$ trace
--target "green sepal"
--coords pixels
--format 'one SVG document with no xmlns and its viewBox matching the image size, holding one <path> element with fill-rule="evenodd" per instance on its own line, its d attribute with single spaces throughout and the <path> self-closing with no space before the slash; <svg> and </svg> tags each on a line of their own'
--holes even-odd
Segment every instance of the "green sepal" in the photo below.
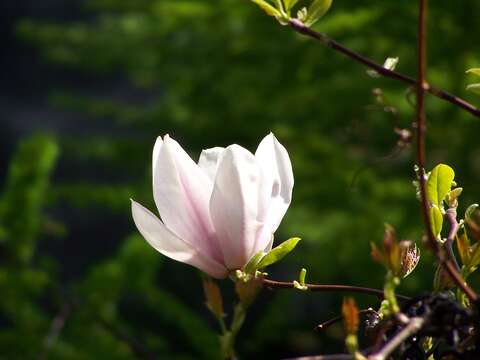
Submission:
<svg viewBox="0 0 480 360">
<path fill-rule="evenodd" d="M 246 274 L 253 274 L 259 268 L 258 266 L 260 262 L 265 255 L 265 253 L 264 251 L 260 251 L 254 255 L 249 261 L 245 267 L 245 270 L 244 270 Z"/>
<path fill-rule="evenodd" d="M 325 15 L 331 6 L 332 2 L 332 0 L 313 0 L 313 1 L 309 8 L 308 9 L 307 16 L 304 22 L 305 25 L 309 27 L 316 23 L 319 19 Z"/>
<path fill-rule="evenodd" d="M 432 170 L 428 179 L 427 184 L 427 192 L 428 198 L 432 204 L 441 207 L 443 201 L 451 189 L 455 174 L 454 170 L 450 166 L 443 164 L 439 164 Z"/>
<path fill-rule="evenodd" d="M 264 256 L 258 264 L 257 270 L 270 265 L 279 261 L 280 260 L 293 250 L 301 239 L 297 237 L 294 237 L 284 242 L 278 246 L 274 248 Z"/>
</svg>

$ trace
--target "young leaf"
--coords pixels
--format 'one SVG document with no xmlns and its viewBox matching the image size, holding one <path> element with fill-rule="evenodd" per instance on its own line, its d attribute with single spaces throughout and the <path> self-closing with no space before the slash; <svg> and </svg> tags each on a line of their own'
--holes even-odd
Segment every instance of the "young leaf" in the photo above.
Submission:
<svg viewBox="0 0 480 360">
<path fill-rule="evenodd" d="M 298 1 L 299 0 L 284 0 L 285 11 L 290 12 L 291 9 L 295 6 Z"/>
<path fill-rule="evenodd" d="M 332 3 L 332 0 L 313 0 L 313 1 L 309 8 L 308 7 L 307 17 L 304 22 L 306 26 L 310 27 L 322 17 L 324 16 L 329 9 Z"/>
<path fill-rule="evenodd" d="M 397 57 L 390 57 L 386 59 L 383 65 L 383 66 L 385 69 L 393 71 L 396 67 L 399 61 L 399 58 Z M 380 74 L 375 70 L 370 69 L 366 71 L 368 75 L 373 78 L 379 78 L 380 76 Z"/>
<path fill-rule="evenodd" d="M 399 61 L 399 57 L 390 57 L 386 59 L 383 66 L 384 68 L 392 71 L 395 70 L 396 66 L 397 66 Z"/>
<path fill-rule="evenodd" d="M 467 74 L 471 73 L 475 75 L 480 76 L 480 68 L 472 68 L 466 71 Z"/>
<path fill-rule="evenodd" d="M 464 265 L 468 266 L 471 260 L 470 251 L 470 242 L 468 238 L 466 233 L 464 232 L 461 236 L 457 237 L 456 241 L 457 249 L 461 259 L 463 265 Z"/>
<path fill-rule="evenodd" d="M 466 220 L 470 219 L 475 211 L 479 206 L 479 204 L 472 204 L 466 209 L 465 214 L 465 220 Z"/>
<path fill-rule="evenodd" d="M 471 259 L 468 265 L 470 273 L 471 272 L 473 272 L 477 268 L 480 263 L 480 246 L 476 245 L 471 255 Z"/>
<path fill-rule="evenodd" d="M 468 91 L 470 91 L 476 94 L 480 94 L 480 83 L 475 83 L 467 86 L 466 89 Z"/>
<path fill-rule="evenodd" d="M 437 238 L 440 234 L 442 229 L 443 223 L 443 216 L 439 208 L 437 207 L 432 207 L 430 210 L 430 215 L 431 221 L 432 231 Z"/>
<path fill-rule="evenodd" d="M 259 6 L 269 15 L 278 18 L 276 17 L 281 17 L 281 14 L 279 10 L 278 10 L 267 2 L 263 0 L 251 0 Z"/>
<path fill-rule="evenodd" d="M 308 286 L 305 285 L 305 281 L 307 270 L 304 268 L 302 268 L 300 273 L 299 275 L 299 279 L 297 282 L 296 279 L 293 283 L 295 288 L 299 290 L 305 291 L 308 290 Z"/>
<path fill-rule="evenodd" d="M 268 254 L 263 257 L 257 267 L 259 269 L 263 268 L 276 262 L 280 260 L 294 249 L 299 241 L 302 239 L 295 237 L 287 240 L 278 246 L 271 250 Z"/>
<path fill-rule="evenodd" d="M 427 182 L 427 193 L 428 197 L 432 204 L 440 207 L 447 194 L 450 192 L 455 175 L 454 170 L 450 166 L 443 164 L 439 164 L 432 170 Z"/>
</svg>

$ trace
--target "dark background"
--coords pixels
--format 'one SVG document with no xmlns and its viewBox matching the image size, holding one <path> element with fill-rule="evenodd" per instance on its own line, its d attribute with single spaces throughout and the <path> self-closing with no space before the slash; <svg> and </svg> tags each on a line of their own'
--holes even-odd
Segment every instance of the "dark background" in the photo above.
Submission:
<svg viewBox="0 0 480 360">
<path fill-rule="evenodd" d="M 398 149 L 394 127 L 411 128 L 413 109 L 408 100 L 408 89 L 392 80 L 369 78 L 362 67 L 274 22 L 249 1 L 102 0 L 94 1 L 0 1 L 2 47 L 0 61 L 0 184 L 3 190 L 0 205 L 0 358 L 90 359 L 94 358 L 133 359 L 148 351 L 160 358 L 185 359 L 218 358 L 217 326 L 204 306 L 200 278 L 194 269 L 161 257 L 136 232 L 129 213 L 130 196 L 153 208 L 150 174 L 151 150 L 156 136 L 170 133 L 196 158 L 202 148 L 238 143 L 252 150 L 269 131 L 273 131 L 290 152 L 295 178 L 294 200 L 276 236 L 277 243 L 295 235 L 304 238 L 293 254 L 269 270 L 273 279 L 293 280 L 301 267 L 307 267 L 310 282 L 354 284 L 382 288 L 384 271 L 369 258 L 369 242 L 381 240 L 385 221 L 396 227 L 400 237 L 420 242 L 422 227 L 413 185 L 413 155 L 410 147 Z M 343 351 L 341 325 L 321 335 L 312 330 L 315 325 L 340 313 L 341 294 L 307 294 L 293 291 L 273 292 L 264 290 L 251 310 L 238 339 L 239 358 L 279 359 L 289 356 Z M 328 14 L 315 28 L 381 63 L 388 56 L 400 56 L 399 71 L 414 75 L 416 52 L 416 5 L 410 2 L 336 1 Z M 441 0 L 430 3 L 428 79 L 476 104 L 480 100 L 464 88 L 476 79 L 464 71 L 479 64 L 478 24 L 474 16 L 480 12 L 478 1 L 466 0 L 460 4 Z M 466 112 L 428 96 L 428 168 L 441 161 L 455 167 L 458 183 L 464 187 L 459 213 L 480 198 L 480 149 L 478 143 L 480 122 Z M 418 270 L 402 284 L 400 292 L 411 295 L 431 288 L 435 263 L 425 252 Z M 227 312 L 234 300 L 231 283 L 222 281 Z M 360 307 L 377 306 L 376 298 L 357 296 Z M 371 93 L 378 87 L 383 94 L 382 101 Z M 57 333 L 53 319 L 64 322 Z M 396 115 L 384 110 L 394 106 Z"/>
</svg>

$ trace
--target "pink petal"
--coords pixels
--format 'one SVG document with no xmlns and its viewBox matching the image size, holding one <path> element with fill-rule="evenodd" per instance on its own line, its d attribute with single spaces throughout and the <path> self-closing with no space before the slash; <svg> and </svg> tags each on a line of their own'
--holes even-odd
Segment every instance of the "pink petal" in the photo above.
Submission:
<svg viewBox="0 0 480 360">
<path fill-rule="evenodd" d="M 222 265 L 211 258 L 201 250 L 184 241 L 168 230 L 165 226 L 155 215 L 138 203 L 132 200 L 132 213 L 135 224 L 142 235 L 152 247 L 164 255 L 172 259 L 189 264 L 197 268 L 211 276 L 217 278 L 225 278 L 228 274 L 228 270 Z"/>
<path fill-rule="evenodd" d="M 163 138 L 163 143 L 158 151 L 157 161 L 154 167 L 153 188 L 155 202 L 165 226 L 180 238 L 202 250 L 206 254 L 222 264 L 223 258 L 216 239 L 215 232 L 209 213 L 209 200 L 213 185 L 211 180 L 207 176 L 182 148 L 178 143 L 167 135 Z"/>
<path fill-rule="evenodd" d="M 215 178 L 220 158 L 226 148 L 220 147 L 215 147 L 213 148 L 203 150 L 200 156 L 198 163 L 199 166 L 211 180 L 213 183 Z"/>
<path fill-rule="evenodd" d="M 262 237 L 258 246 L 267 245 L 270 240 L 270 235 L 274 233 L 277 229 L 290 204 L 292 197 L 292 192 L 294 183 L 292 167 L 288 153 L 285 148 L 281 145 L 271 132 L 260 143 L 255 154 L 256 158 L 263 170 L 265 186 L 270 195 L 270 199 L 268 209 L 268 214 L 265 221 L 265 228 Z"/>
<path fill-rule="evenodd" d="M 152 157 L 152 169 L 153 179 L 153 183 L 155 183 L 155 177 L 156 171 L 155 171 L 157 163 L 158 163 L 158 158 L 163 142 L 162 138 L 160 137 L 161 136 L 157 137 L 154 147 Z"/>
<path fill-rule="evenodd" d="M 210 211 L 226 266 L 232 270 L 242 268 L 254 254 L 255 248 L 255 242 L 262 225 L 257 218 L 259 211 L 259 201 L 261 193 L 262 173 L 255 157 L 247 150 L 237 145 L 232 145 L 226 148 L 220 160 L 210 203 Z"/>
</svg>

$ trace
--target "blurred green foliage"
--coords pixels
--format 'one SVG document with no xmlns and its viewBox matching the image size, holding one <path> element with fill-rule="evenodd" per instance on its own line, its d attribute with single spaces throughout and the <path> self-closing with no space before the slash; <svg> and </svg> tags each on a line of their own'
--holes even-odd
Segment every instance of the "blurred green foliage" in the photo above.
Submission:
<svg viewBox="0 0 480 360">
<path fill-rule="evenodd" d="M 277 235 L 277 243 L 297 234 L 304 239 L 292 255 L 271 269 L 273 277 L 292 280 L 302 266 L 307 268 L 310 282 L 382 286 L 383 270 L 369 259 L 369 242 L 381 239 L 385 221 L 395 226 L 400 237 L 420 241 L 421 223 L 412 180 L 414 176 L 411 147 L 397 149 L 395 127 L 410 128 L 414 114 L 404 85 L 385 79 L 371 79 L 362 67 L 280 25 L 247 0 L 161 0 L 93 0 L 85 3 L 88 20 L 69 23 L 41 23 L 26 19 L 18 24 L 19 37 L 37 47 L 48 62 L 92 76 L 100 83 L 114 76 L 129 81 L 134 96 L 95 96 L 71 89 L 51 90 L 52 105 L 86 116 L 84 121 L 98 122 L 110 131 L 58 135 L 56 140 L 43 136 L 24 140 L 13 158 L 0 206 L 1 263 L 0 270 L 0 351 L 5 358 L 89 359 L 93 358 L 130 359 L 154 352 L 159 359 L 215 359 L 218 355 L 213 323 L 204 309 L 200 281 L 194 269 L 166 260 L 147 246 L 133 228 L 115 241 L 118 249 L 106 258 L 96 259 L 81 277 L 64 281 L 55 259 L 35 251 L 40 240 L 58 244 L 57 235 L 42 236 L 42 226 L 47 225 L 45 199 L 50 210 L 63 206 L 78 208 L 83 219 L 90 219 L 90 208 L 99 208 L 123 221 L 129 218 L 129 196 L 153 207 L 149 164 L 155 136 L 169 133 L 196 157 L 202 148 L 238 143 L 251 149 L 271 130 L 291 153 L 296 183 L 293 203 Z M 340 313 L 340 295 L 264 291 L 248 315 L 246 327 L 240 332 L 239 351 L 242 358 L 274 359 L 294 355 L 342 350 L 340 329 L 334 328 L 327 334 L 314 334 L 311 329 L 318 323 Z M 388 57 L 399 57 L 398 71 L 415 74 L 416 2 L 345 0 L 336 2 L 315 28 L 381 63 Z M 474 14 L 480 13 L 480 2 L 473 0 L 432 2 L 429 14 L 429 80 L 471 101 L 479 101 L 465 91 L 467 68 L 478 66 L 480 49 L 476 34 L 480 30 Z M 465 205 L 480 200 L 480 175 L 479 120 L 445 102 L 428 97 L 428 168 L 441 161 L 455 166 L 458 184 L 464 188 Z M 412 294 L 431 287 L 434 270 L 428 255 L 399 291 Z M 60 163 L 73 163 L 82 175 L 47 183 L 60 147 Z M 59 333 L 51 332 L 56 318 L 66 320 Z M 360 306 L 371 305 L 375 299 L 359 297 Z M 374 88 L 380 88 L 383 96 L 372 96 Z M 231 293 L 231 284 L 223 284 L 226 293 Z M 69 242 L 68 223 L 64 242 Z M 96 242 L 105 240 L 93 233 Z"/>
</svg>

